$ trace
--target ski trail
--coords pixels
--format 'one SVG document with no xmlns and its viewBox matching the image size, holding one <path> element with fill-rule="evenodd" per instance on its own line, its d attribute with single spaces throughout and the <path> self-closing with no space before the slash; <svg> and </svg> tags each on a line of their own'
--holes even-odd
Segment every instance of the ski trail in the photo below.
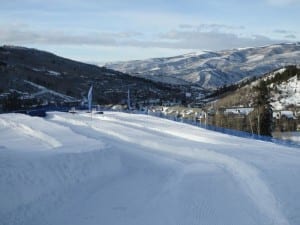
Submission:
<svg viewBox="0 0 300 225">
<path fill-rule="evenodd" d="M 164 142 L 160 139 L 161 135 L 160 131 L 148 133 L 145 130 L 142 132 L 152 138 L 144 138 L 147 140 L 139 141 L 136 136 L 130 136 L 130 134 L 135 134 L 135 132 L 128 132 L 128 124 L 122 125 L 122 121 L 116 123 L 119 127 L 118 132 L 105 130 L 103 127 L 97 127 L 97 124 L 93 125 L 83 120 L 79 122 L 71 119 L 63 118 L 64 122 L 77 126 L 84 126 L 89 127 L 95 131 L 105 135 L 112 136 L 123 141 L 142 146 L 146 149 L 151 149 L 157 152 L 164 152 L 186 158 L 190 158 L 194 160 L 207 162 L 215 164 L 225 170 L 238 182 L 245 192 L 261 212 L 270 222 L 270 224 L 277 225 L 289 225 L 288 221 L 282 213 L 279 207 L 279 205 L 275 197 L 268 186 L 259 175 L 259 171 L 254 167 L 238 159 L 222 153 L 218 153 L 212 150 L 193 148 L 188 148 L 185 146 L 177 146 Z M 154 139 L 159 141 L 159 144 L 155 143 Z M 175 135 L 181 138 L 185 138 L 180 135 Z M 173 132 L 167 130 L 169 134 Z M 113 119 L 112 123 L 116 124 Z"/>
<path fill-rule="evenodd" d="M 3 120 L 5 119 L 0 118 L 0 125 L 4 127 L 10 128 L 16 131 L 21 134 L 38 140 L 48 147 L 53 148 L 57 148 L 62 146 L 62 145 L 59 141 L 52 137 L 38 130 L 35 130 L 30 127 L 18 122 L 9 121 Z"/>
<path fill-rule="evenodd" d="M 199 149 L 195 149 L 197 159 L 206 161 L 211 162 L 224 167 L 238 182 L 262 213 L 264 215 L 268 217 L 272 224 L 281 225 L 288 225 L 289 223 L 281 211 L 275 197 L 265 182 L 260 178 L 259 173 L 255 168 L 235 158 L 227 156 L 227 155 L 208 150 Z M 191 158 L 196 156 L 190 152 Z"/>
<path fill-rule="evenodd" d="M 268 216 L 268 217 L 272 224 L 285 225 L 289 224 L 279 208 L 276 200 L 273 194 L 263 180 L 260 178 L 259 173 L 255 168 L 235 158 L 219 153 L 209 150 L 199 149 L 195 149 L 192 153 L 189 149 L 184 149 L 174 148 L 174 146 L 165 146 L 164 149 L 172 149 L 172 153 L 175 149 L 179 149 L 175 153 L 184 156 L 189 156 L 192 158 L 196 158 L 204 161 L 213 163 L 223 167 L 236 179 L 243 188 L 247 194 L 264 215 Z M 148 129 L 154 131 L 171 135 L 193 141 L 202 142 L 190 136 L 186 136 L 172 131 L 158 129 L 154 128 L 150 128 Z M 124 137 L 120 134 L 114 135 L 111 131 L 109 134 L 118 137 L 122 137 L 121 140 L 128 141 L 129 137 Z M 150 143 L 145 143 L 144 146 L 149 146 Z M 155 149 L 155 144 L 151 146 Z M 137 140 L 132 140 L 130 141 L 134 142 Z"/>
</svg>

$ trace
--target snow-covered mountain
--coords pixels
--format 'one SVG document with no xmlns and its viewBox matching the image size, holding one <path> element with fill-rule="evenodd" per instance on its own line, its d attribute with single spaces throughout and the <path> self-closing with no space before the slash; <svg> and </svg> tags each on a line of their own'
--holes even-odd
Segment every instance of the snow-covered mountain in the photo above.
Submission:
<svg viewBox="0 0 300 225">
<path fill-rule="evenodd" d="M 176 224 L 189 225 L 193 224 L 224 225 L 300 225 L 299 207 L 300 159 L 299 149 L 277 145 L 277 144 L 226 135 L 183 124 L 145 115 L 141 115 L 107 112 L 102 115 L 94 114 L 92 118 L 85 112 L 74 114 L 52 112 L 45 119 L 16 114 L 0 114 L 0 225 L 38 225 L 45 224 L 66 225 L 98 224 L 113 225 L 119 224 L 128 225 L 172 225 Z"/>
<path fill-rule="evenodd" d="M 140 76 L 148 79 L 161 81 L 169 83 L 188 83 L 199 84 L 206 88 L 214 88 L 226 84 L 230 84 L 241 80 L 247 77 L 260 76 L 275 69 L 288 65 L 294 64 L 299 64 L 300 60 L 300 43 L 285 43 L 261 47 L 227 50 L 215 52 L 211 51 L 205 51 L 172 57 L 166 58 L 153 58 L 155 59 L 110 63 L 104 66 L 116 70 L 128 73 L 135 76 Z"/>
</svg>

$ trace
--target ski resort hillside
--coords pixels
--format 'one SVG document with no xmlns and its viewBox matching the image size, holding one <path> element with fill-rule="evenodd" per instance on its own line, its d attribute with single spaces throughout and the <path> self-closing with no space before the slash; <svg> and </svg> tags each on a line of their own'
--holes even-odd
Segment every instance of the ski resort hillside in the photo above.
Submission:
<svg viewBox="0 0 300 225">
<path fill-rule="evenodd" d="M 202 129 L 188 125 L 145 115 L 140 115 L 112 112 L 102 114 L 79 112 L 74 114 L 53 112 L 43 118 L 31 117 L 20 114 L 0 114 L 0 224 L 11 225 L 33 225 L 52 224 L 93 225 L 97 224 L 114 225 L 118 224 L 129 225 L 171 225 L 178 224 L 187 225 L 196 224 L 219 225 L 300 225 L 300 188 L 300 149 L 249 139 L 236 137 Z"/>
<path fill-rule="evenodd" d="M 212 95 L 213 97 L 210 104 L 207 104 L 206 109 L 210 113 L 208 121 L 213 125 L 233 129 L 245 131 L 251 133 L 259 133 L 256 124 L 258 124 L 259 107 L 263 106 L 262 102 L 264 102 L 264 107 L 273 113 L 269 115 L 272 119 L 269 124 L 272 132 L 286 132 L 290 131 L 295 132 L 300 130 L 300 69 L 296 66 L 287 66 L 266 74 L 259 78 L 247 80 L 233 85 L 223 87 L 219 89 Z"/>
<path fill-rule="evenodd" d="M 97 104 L 121 104 L 126 99 L 128 88 L 131 88 L 132 96 L 137 101 L 149 101 L 159 99 L 166 100 L 175 98 L 179 99 L 183 98 L 185 92 L 185 88 L 177 86 L 176 87 L 135 77 L 105 68 L 76 61 L 58 56 L 52 53 L 31 48 L 4 45 L 0 47 L 0 111 L 8 112 L 39 106 L 79 106 L 81 102 L 85 102 L 86 92 L 92 83 L 94 87 L 94 99 Z"/>
</svg>

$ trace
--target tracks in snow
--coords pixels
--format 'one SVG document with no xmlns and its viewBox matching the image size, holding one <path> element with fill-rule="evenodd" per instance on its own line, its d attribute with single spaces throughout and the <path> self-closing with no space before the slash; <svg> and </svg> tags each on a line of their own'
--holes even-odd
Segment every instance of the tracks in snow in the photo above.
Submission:
<svg viewBox="0 0 300 225">
<path fill-rule="evenodd" d="M 236 158 L 229 156 L 228 155 L 204 148 L 200 148 L 193 144 L 191 148 L 184 145 L 188 142 L 182 142 L 179 140 L 174 140 L 174 143 L 170 143 L 171 138 L 161 135 L 163 134 L 175 136 L 179 139 L 191 140 L 196 141 L 194 136 L 182 135 L 171 130 L 161 130 L 161 127 L 155 127 L 155 124 L 151 124 L 151 128 L 146 128 L 142 125 L 128 121 L 123 121 L 113 118 L 106 119 L 104 118 L 94 118 L 93 122 L 87 121 L 90 119 L 84 116 L 80 116 L 77 120 L 57 117 L 53 119 L 57 122 L 61 122 L 69 124 L 72 126 L 85 126 L 90 128 L 104 136 L 113 136 L 115 139 L 141 146 L 144 149 L 159 153 L 164 153 L 175 156 L 180 156 L 175 159 L 180 160 L 180 157 L 211 163 L 222 168 L 226 171 L 237 181 L 244 191 L 265 217 L 267 217 L 270 224 L 279 225 L 288 225 L 289 223 L 280 210 L 277 200 L 268 186 L 260 176 L 259 171 L 254 167 Z"/>
<path fill-rule="evenodd" d="M 194 132 L 190 137 L 187 133 L 183 135 L 178 131 L 174 131 L 172 126 L 166 126 L 165 130 L 156 122 L 146 117 L 140 121 L 132 121 L 125 118 L 116 118 L 111 115 L 100 117 L 95 117 L 92 122 L 86 115 L 75 115 L 65 114 L 61 115 L 55 115 L 47 121 L 43 120 L 35 122 L 46 122 L 45 125 L 53 123 L 53 127 L 60 128 L 65 127 L 67 128 L 60 131 L 63 135 L 68 129 L 71 131 L 69 139 L 76 138 L 81 138 L 87 142 L 94 140 L 97 145 L 101 143 L 102 138 L 108 142 L 112 146 L 117 146 L 118 149 L 122 150 L 122 143 L 128 150 L 132 146 L 137 146 L 136 150 L 143 154 L 143 152 L 149 152 L 158 157 L 166 155 L 184 165 L 186 169 L 183 173 L 167 182 L 183 183 L 186 176 L 191 172 L 189 169 L 191 165 L 206 163 L 213 165 L 227 172 L 232 178 L 236 180 L 242 190 L 249 198 L 264 217 L 268 218 L 268 224 L 279 225 L 288 225 L 289 223 L 281 211 L 277 201 L 270 188 L 262 178 L 259 171 L 253 166 L 240 159 L 218 152 L 217 145 L 221 146 L 222 142 L 214 142 L 217 143 L 215 150 L 211 145 L 206 145 L 211 141 L 216 141 L 208 138 L 198 140 Z M 24 136 L 41 143 L 51 149 L 62 147 L 67 143 L 63 137 L 56 136 L 45 128 L 21 120 L 7 119 L 0 117 L 0 127 L 13 130 L 19 135 Z M 194 202 L 186 208 L 193 207 L 193 216 L 197 217 L 197 211 L 201 211 L 203 207 L 196 202 Z M 127 147 L 124 143 L 130 143 Z M 227 147 L 230 147 L 230 143 L 227 143 Z M 87 148 L 91 148 L 90 144 Z"/>
<path fill-rule="evenodd" d="M 51 136 L 43 132 L 32 128 L 20 122 L 15 122 L 11 120 L 5 120 L 2 118 L 0 118 L 0 126 L 2 126 L 6 128 L 7 129 L 11 129 L 17 132 L 17 134 L 23 135 L 29 137 L 30 139 L 34 139 L 39 141 L 42 144 L 49 148 L 57 148 L 62 146 L 62 145 L 58 140 Z"/>
</svg>

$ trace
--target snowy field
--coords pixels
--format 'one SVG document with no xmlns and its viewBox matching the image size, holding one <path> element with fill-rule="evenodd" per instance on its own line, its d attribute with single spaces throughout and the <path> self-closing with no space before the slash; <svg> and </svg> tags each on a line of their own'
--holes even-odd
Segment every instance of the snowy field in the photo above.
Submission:
<svg viewBox="0 0 300 225">
<path fill-rule="evenodd" d="M 183 124 L 144 115 L 107 112 L 103 115 L 94 114 L 92 119 L 88 113 L 71 114 L 54 112 L 44 119 L 17 114 L 0 114 L 0 225 L 100 225 L 261 225 L 300 225 L 300 149 L 285 147 L 271 143 L 240 138 L 214 132 Z"/>
</svg>

